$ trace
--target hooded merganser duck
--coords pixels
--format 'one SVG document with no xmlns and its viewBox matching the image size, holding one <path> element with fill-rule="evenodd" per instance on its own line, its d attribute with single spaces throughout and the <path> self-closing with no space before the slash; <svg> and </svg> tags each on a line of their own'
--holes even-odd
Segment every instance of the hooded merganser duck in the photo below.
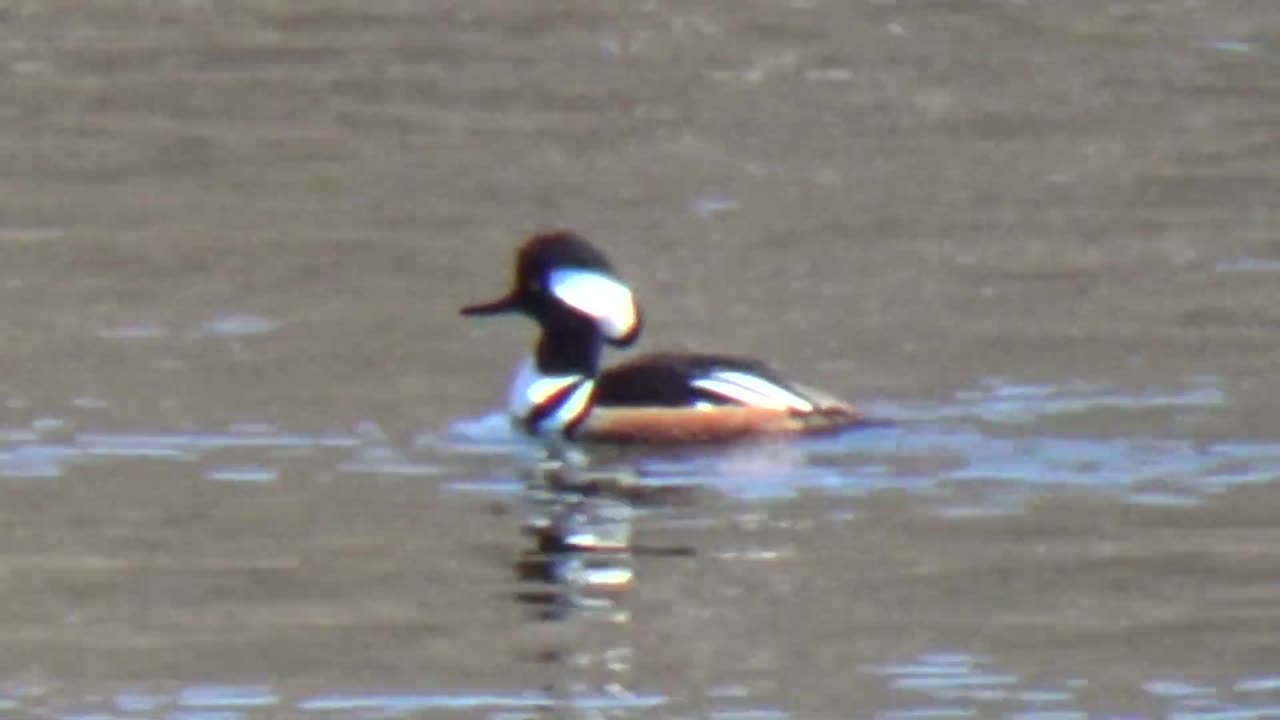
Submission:
<svg viewBox="0 0 1280 720">
<path fill-rule="evenodd" d="M 645 355 L 600 371 L 600 355 L 606 344 L 622 348 L 634 343 L 642 330 L 642 317 L 631 290 L 620 280 L 604 253 L 575 233 L 564 231 L 532 236 L 517 253 L 513 290 L 498 300 L 461 308 L 462 315 L 475 316 L 520 312 L 538 323 L 542 332 L 533 355 L 519 365 L 509 392 L 508 410 L 525 433 L 589 441 L 675 443 L 727 441 L 757 435 L 823 433 L 842 429 L 868 422 L 855 408 L 822 392 L 785 380 L 762 362 L 725 355 L 694 353 L 661 353 Z"/>
</svg>

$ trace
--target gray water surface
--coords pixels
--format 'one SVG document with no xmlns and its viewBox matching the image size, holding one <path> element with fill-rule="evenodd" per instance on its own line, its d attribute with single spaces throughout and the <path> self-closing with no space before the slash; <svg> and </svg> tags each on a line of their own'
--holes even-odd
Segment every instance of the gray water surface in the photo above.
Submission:
<svg viewBox="0 0 1280 720">
<path fill-rule="evenodd" d="M 1280 293 L 1276 201 L 1280 194 L 1280 9 L 1253 2 L 633 3 L 186 2 L 124 2 L 8 4 L 0 24 L 0 302 L 0 715 L 55 718 L 710 717 L 726 720 L 801 718 L 1280 718 L 1280 534 Z M 837 436 L 685 452 L 592 450 L 592 462 L 636 479 L 625 501 L 584 510 L 626 546 L 588 553 L 540 548 L 518 462 L 530 450 L 500 416 L 507 376 L 533 335 L 525 321 L 466 322 L 456 308 L 501 292 L 520 238 L 549 227 L 575 227 L 607 250 L 646 309 L 644 348 L 692 348 L 756 355 L 895 424 Z"/>
</svg>

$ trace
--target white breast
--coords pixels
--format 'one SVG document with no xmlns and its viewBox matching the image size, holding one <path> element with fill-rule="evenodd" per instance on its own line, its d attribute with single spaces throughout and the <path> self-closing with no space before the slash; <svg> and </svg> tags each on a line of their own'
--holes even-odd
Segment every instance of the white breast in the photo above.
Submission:
<svg viewBox="0 0 1280 720">
<path fill-rule="evenodd" d="M 524 360 L 518 367 L 509 390 L 508 409 L 511 416 L 522 428 L 527 428 L 529 419 L 536 414 L 543 415 L 534 429 L 537 433 L 562 431 L 589 411 L 591 398 L 594 391 L 594 381 L 585 375 L 575 374 L 554 375 L 544 374 L 538 370 L 534 359 L 530 357 Z"/>
</svg>

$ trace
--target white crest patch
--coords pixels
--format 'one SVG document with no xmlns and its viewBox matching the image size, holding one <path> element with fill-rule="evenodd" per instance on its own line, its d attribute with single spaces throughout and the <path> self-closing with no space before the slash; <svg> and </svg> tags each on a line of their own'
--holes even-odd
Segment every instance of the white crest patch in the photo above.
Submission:
<svg viewBox="0 0 1280 720">
<path fill-rule="evenodd" d="M 690 382 L 692 386 L 747 406 L 804 412 L 814 411 L 813 403 L 792 391 L 762 377 L 748 372 L 731 370 L 718 370 Z"/>
<path fill-rule="evenodd" d="M 578 269 L 553 270 L 549 275 L 549 289 L 561 301 L 594 319 L 602 333 L 610 340 L 620 340 L 633 332 L 638 321 L 636 306 L 632 292 L 618 280 L 594 271 Z"/>
<path fill-rule="evenodd" d="M 538 371 L 535 360 L 531 357 L 525 359 L 518 368 L 509 390 L 508 409 L 511 416 L 523 426 L 534 413 L 545 408 L 558 394 L 575 385 L 579 386 L 558 403 L 537 425 L 538 432 L 561 430 L 589 410 L 590 402 L 594 387 L 594 381 L 581 374 L 547 375 Z"/>
</svg>

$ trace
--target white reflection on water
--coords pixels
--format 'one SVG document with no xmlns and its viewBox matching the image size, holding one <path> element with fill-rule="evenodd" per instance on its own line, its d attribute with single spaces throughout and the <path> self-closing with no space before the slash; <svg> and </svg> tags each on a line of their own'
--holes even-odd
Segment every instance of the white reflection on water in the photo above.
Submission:
<svg viewBox="0 0 1280 720">
<path fill-rule="evenodd" d="M 1243 256 L 1219 262 L 1215 268 L 1217 272 L 1226 273 L 1253 272 L 1280 272 L 1280 259 L 1270 258 L 1244 257 Z"/>
<path fill-rule="evenodd" d="M 164 337 L 167 333 L 166 329 L 158 323 L 142 322 L 140 323 L 126 324 L 102 327 L 96 332 L 99 338 L 111 340 L 148 340 Z"/>
<path fill-rule="evenodd" d="M 200 334 L 213 337 L 233 338 L 267 334 L 272 332 L 280 326 L 281 322 L 262 316 L 249 313 L 238 313 L 217 317 L 205 323 L 201 326 Z"/>
<path fill-rule="evenodd" d="M 240 465 L 236 466 L 217 467 L 206 471 L 204 475 L 206 479 L 224 482 L 246 482 L 250 483 L 269 482 L 278 479 L 278 472 L 271 468 L 253 465 Z"/>
<path fill-rule="evenodd" d="M 282 323 L 278 320 L 252 313 L 233 313 L 214 317 L 188 333 L 191 337 L 238 338 L 269 334 L 279 328 Z M 97 329 L 96 334 L 100 339 L 131 341 L 160 339 L 169 336 L 170 330 L 161 323 L 149 321 L 103 326 Z"/>
<path fill-rule="evenodd" d="M 991 423 L 1028 423 L 1056 416 L 1099 410 L 1149 410 L 1191 408 L 1211 408 L 1225 405 L 1228 399 L 1219 386 L 1217 378 L 1210 376 L 1198 376 L 1182 387 L 1121 388 L 1092 382 L 1029 383 L 996 377 L 982 379 L 976 387 L 955 391 L 953 402 L 896 404 L 884 409 L 888 416 L 900 421 L 917 420 L 975 419 Z"/>
<path fill-rule="evenodd" d="M 1050 678 L 1028 678 L 1002 668 L 989 658 L 963 653 L 931 653 L 907 661 L 865 668 L 865 672 L 884 677 L 910 707 L 883 713 L 879 717 L 909 718 L 964 717 L 1078 718 L 1139 712 L 1134 708 L 1100 708 L 1083 693 L 1090 685 L 1085 675 Z M 1261 677 L 1240 680 L 1220 686 L 1172 679 L 1151 680 L 1141 684 L 1134 694 L 1149 710 L 1149 703 L 1156 703 L 1160 716 L 1192 719 L 1227 718 L 1248 720 L 1280 717 L 1280 706 L 1274 703 L 1269 691 L 1275 688 L 1266 681 L 1275 678 Z"/>
<path fill-rule="evenodd" d="M 867 409 L 875 415 L 894 419 L 897 425 L 857 430 L 829 437 L 759 442 L 709 450 L 673 452 L 639 451 L 594 453 L 632 465 L 649 485 L 699 485 L 742 499 L 778 499 L 813 490 L 844 496 L 859 496 L 890 489 L 910 492 L 944 514 L 1014 513 L 1045 490 L 1067 488 L 1113 495 L 1132 503 L 1188 506 L 1235 486 L 1276 481 L 1280 464 L 1280 442 L 1199 440 L 1179 433 L 1180 421 L 1229 408 L 1231 402 L 1214 377 L 1204 376 L 1174 387 L 1123 388 L 1090 383 L 1034 384 L 991 377 L 938 402 L 879 403 Z M 407 447 L 400 447 L 373 423 L 365 420 L 344 431 L 298 432 L 250 419 L 223 428 L 137 431 L 79 428 L 70 416 L 41 411 L 26 426 L 0 427 L 0 478 L 44 479 L 61 477 L 69 467 L 128 460 L 198 463 L 198 472 L 209 480 L 259 483 L 277 480 L 283 464 L 299 457 L 320 457 L 334 472 L 352 475 L 428 479 L 443 478 L 448 490 L 509 495 L 515 488 L 508 471 L 511 454 L 528 451 L 530 443 L 514 432 L 500 412 L 454 423 L 444 435 L 426 431 Z M 1143 417 L 1144 434 L 1087 433 L 1093 418 L 1105 418 L 1109 427 L 1125 427 L 1128 417 Z M 1059 421 L 1087 418 L 1070 424 L 1087 429 L 1066 434 Z M 476 460 L 487 460 L 492 467 L 476 467 Z"/>
<path fill-rule="evenodd" d="M 68 718 L 117 718 L 131 720 L 151 717 L 250 720 L 296 714 L 336 719 L 416 716 L 432 711 L 481 712 L 490 717 L 515 718 L 544 717 L 548 711 L 604 712 L 613 717 L 660 717 L 682 706 L 685 699 L 658 693 L 634 692 L 618 687 L 606 692 L 583 692 L 562 696 L 535 689 L 514 692 L 405 689 L 364 693 L 353 689 L 294 696 L 269 684 L 196 683 L 175 688 L 157 689 L 153 687 L 83 688 L 80 696 L 67 696 L 64 688 L 50 686 L 0 687 L 0 709 L 22 714 Z M 1190 720 L 1257 720 L 1280 717 L 1280 705 L 1273 699 L 1280 677 L 1272 675 L 1242 678 L 1213 684 L 1169 678 L 1139 682 L 1128 701 L 1141 707 L 1107 705 L 1089 692 L 1086 676 L 1027 677 L 1000 667 L 999 663 L 980 655 L 958 652 L 938 652 L 887 664 L 861 668 L 863 674 L 879 677 L 895 699 L 878 709 L 876 717 L 909 720 L 924 718 L 1003 717 L 1040 720 L 1141 714 Z M 713 689 L 704 694 L 705 716 L 729 720 L 779 720 L 793 716 L 784 709 L 750 706 L 750 694 L 724 693 Z"/>
<path fill-rule="evenodd" d="M 117 432 L 99 431 L 75 432 L 64 422 L 53 423 L 44 417 L 29 428 L 0 428 L 0 477 L 34 479 L 61 477 L 71 465 L 83 466 L 120 460 L 148 460 L 186 463 L 207 460 L 212 461 L 202 474 L 209 480 L 243 482 L 265 482 L 277 479 L 278 469 L 268 462 L 243 462 L 224 464 L 215 462 L 217 453 L 230 450 L 268 453 L 284 451 L 348 450 L 361 446 L 361 439 L 349 433 L 301 433 L 281 431 L 269 425 L 258 423 L 237 424 L 226 430 L 200 431 Z"/>
</svg>

